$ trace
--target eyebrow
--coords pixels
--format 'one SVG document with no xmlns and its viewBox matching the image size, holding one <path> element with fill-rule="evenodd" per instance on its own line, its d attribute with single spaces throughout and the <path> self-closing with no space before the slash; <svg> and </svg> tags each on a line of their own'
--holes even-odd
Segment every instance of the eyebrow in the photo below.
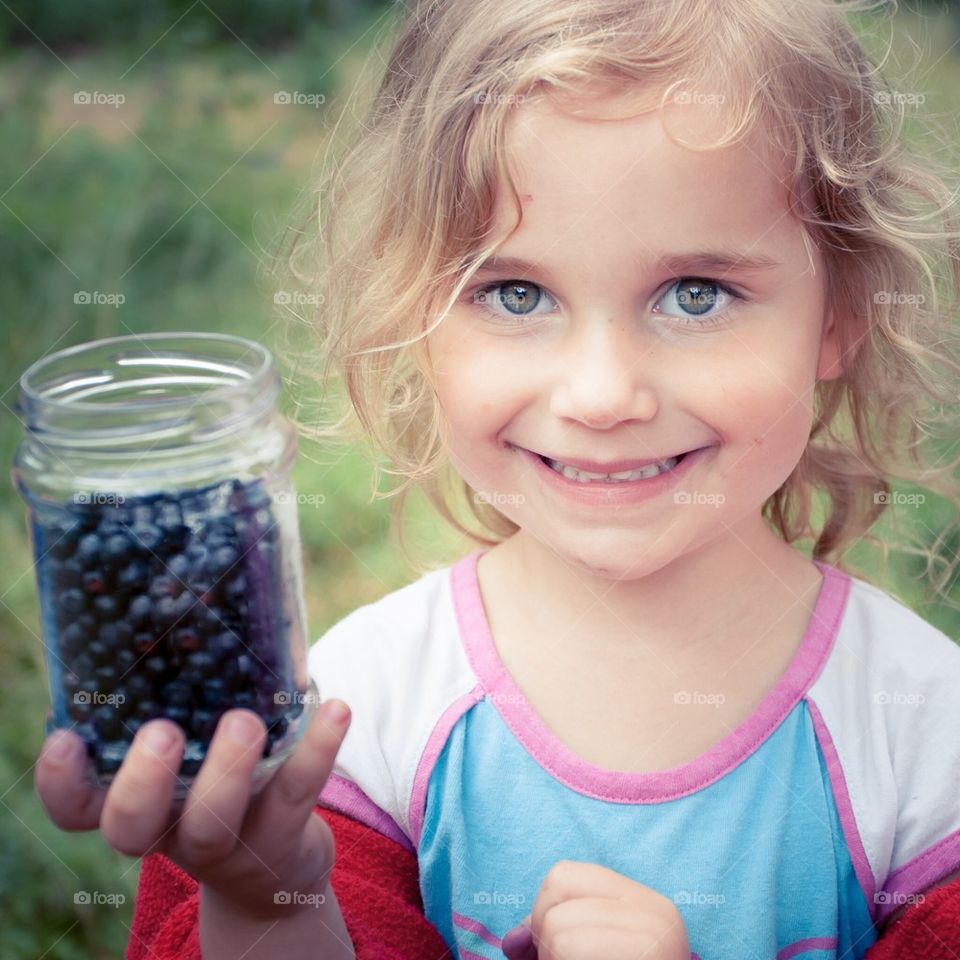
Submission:
<svg viewBox="0 0 960 960">
<path fill-rule="evenodd" d="M 698 270 L 711 273 L 724 273 L 733 271 L 748 272 L 758 272 L 775 268 L 782 264 L 764 254 L 750 254 L 744 251 L 705 250 L 664 255 L 653 266 L 675 274 L 680 274 Z M 517 257 L 501 257 L 493 256 L 483 261 L 477 271 L 477 275 L 495 273 L 517 276 L 539 273 L 546 276 L 550 275 L 549 268 Z"/>
</svg>

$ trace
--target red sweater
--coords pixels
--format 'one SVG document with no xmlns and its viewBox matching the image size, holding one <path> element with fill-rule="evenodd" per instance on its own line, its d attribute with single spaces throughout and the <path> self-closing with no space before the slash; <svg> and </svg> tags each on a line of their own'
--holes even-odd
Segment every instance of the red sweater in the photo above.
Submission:
<svg viewBox="0 0 960 960">
<path fill-rule="evenodd" d="M 316 811 L 325 818 L 334 835 L 337 857 L 330 881 L 359 960 L 453 960 L 448 947 L 423 913 L 416 857 L 394 841 L 351 818 L 318 806 Z M 143 859 L 126 960 L 201 960 L 198 917 L 198 883 L 162 854 L 153 854 Z M 910 906 L 867 953 L 866 960 L 956 960 L 960 955 L 960 878 L 927 894 L 921 902 Z"/>
</svg>

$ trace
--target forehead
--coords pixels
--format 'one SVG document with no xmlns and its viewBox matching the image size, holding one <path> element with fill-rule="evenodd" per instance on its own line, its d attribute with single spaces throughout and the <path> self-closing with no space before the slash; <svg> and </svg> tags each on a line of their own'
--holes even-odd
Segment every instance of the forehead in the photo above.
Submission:
<svg viewBox="0 0 960 960">
<path fill-rule="evenodd" d="M 546 234 L 569 230 L 568 241 L 577 239 L 582 252 L 592 241 L 609 250 L 613 237 L 639 251 L 737 244 L 753 248 L 797 242 L 801 227 L 787 209 L 787 161 L 757 129 L 740 142 L 715 149 L 710 145 L 727 132 L 731 117 L 723 102 L 707 93 L 691 102 L 668 103 L 661 116 L 649 107 L 659 102 L 659 92 L 626 97 L 610 93 L 610 88 L 594 87 L 590 93 L 557 101 L 547 95 L 523 101 L 510 116 L 504 133 L 507 159 L 523 201 L 523 219 L 519 234 L 543 241 Z M 498 225 L 515 222 L 512 198 L 499 184 L 495 214 Z"/>
</svg>

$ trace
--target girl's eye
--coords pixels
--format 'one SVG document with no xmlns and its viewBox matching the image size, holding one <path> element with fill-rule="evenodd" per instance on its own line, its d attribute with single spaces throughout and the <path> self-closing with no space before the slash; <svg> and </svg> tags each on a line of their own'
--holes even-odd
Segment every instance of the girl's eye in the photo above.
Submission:
<svg viewBox="0 0 960 960">
<path fill-rule="evenodd" d="M 718 282 L 703 278 L 686 277 L 675 281 L 664 293 L 653 308 L 653 312 L 680 320 L 682 326 L 706 327 L 718 324 L 723 313 L 733 302 L 744 298 Z M 495 283 L 479 289 L 473 295 L 473 301 L 488 312 L 502 318 L 512 318 L 520 322 L 526 317 L 550 312 L 536 309 L 548 301 L 556 305 L 551 296 L 536 283 L 522 280 L 510 280 Z"/>
<path fill-rule="evenodd" d="M 543 298 L 551 299 L 539 285 L 531 282 L 516 280 L 511 280 L 489 285 L 476 291 L 473 298 L 475 303 L 479 304 L 489 311 L 500 316 L 521 318 L 532 315 Z"/>
<path fill-rule="evenodd" d="M 654 312 L 687 321 L 694 326 L 707 326 L 717 323 L 719 315 L 734 301 L 742 298 L 717 282 L 701 278 L 682 278 L 667 289 L 654 308 Z M 663 304 L 672 305 L 680 312 L 672 313 L 663 308 Z M 713 307 L 718 307 L 716 311 L 711 312 Z"/>
</svg>

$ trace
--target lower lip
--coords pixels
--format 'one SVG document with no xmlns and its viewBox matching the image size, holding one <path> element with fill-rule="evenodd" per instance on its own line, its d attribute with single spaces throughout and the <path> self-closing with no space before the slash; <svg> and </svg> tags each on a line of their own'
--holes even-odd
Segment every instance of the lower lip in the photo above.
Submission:
<svg viewBox="0 0 960 960">
<path fill-rule="evenodd" d="M 689 453 L 671 470 L 660 473 L 653 477 L 630 481 L 612 482 L 594 481 L 587 483 L 571 480 L 551 468 L 536 454 L 522 448 L 515 448 L 527 459 L 547 484 L 571 500 L 585 505 L 620 506 L 642 502 L 656 497 L 678 484 L 699 462 L 710 448 L 705 447 Z"/>
</svg>

